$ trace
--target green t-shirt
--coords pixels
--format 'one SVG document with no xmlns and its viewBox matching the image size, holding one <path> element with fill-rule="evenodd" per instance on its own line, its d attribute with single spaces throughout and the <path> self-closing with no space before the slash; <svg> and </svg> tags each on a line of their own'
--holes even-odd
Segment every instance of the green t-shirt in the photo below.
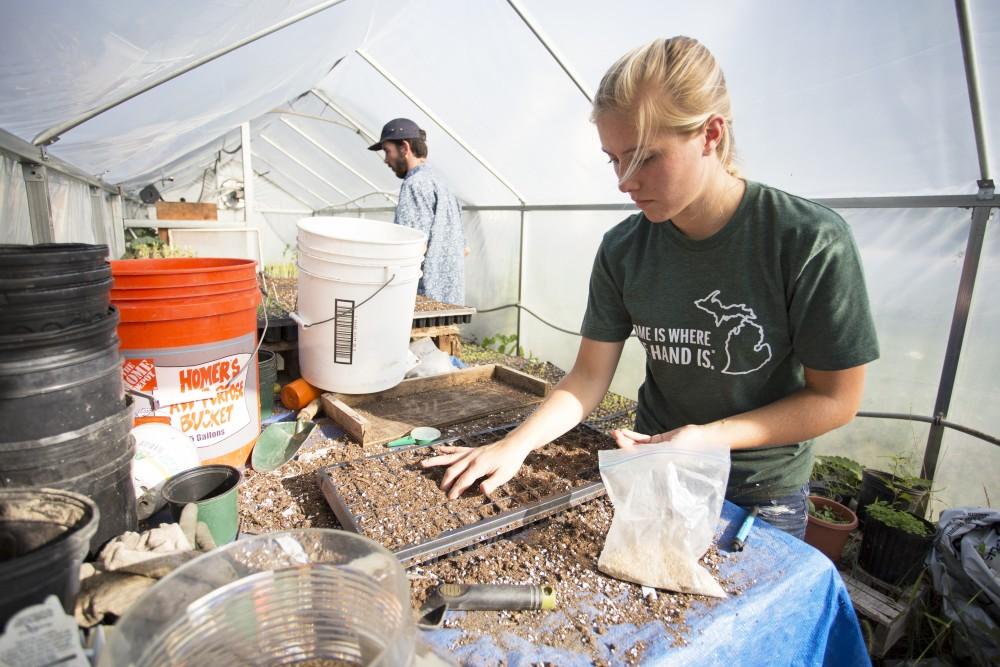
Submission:
<svg viewBox="0 0 1000 667">
<path fill-rule="evenodd" d="M 730 222 L 710 238 L 695 241 L 683 235 L 671 222 L 651 223 L 640 212 L 607 231 L 595 259 L 582 335 L 598 341 L 622 341 L 634 332 L 646 351 L 646 376 L 639 393 L 636 431 L 654 435 L 688 424 L 703 424 L 767 405 L 804 387 L 804 366 L 818 370 L 843 370 L 873 361 L 880 355 L 858 252 L 846 222 L 836 213 L 818 204 L 748 180 L 745 193 Z M 812 463 L 811 441 L 796 444 L 733 451 L 727 497 L 743 499 L 765 499 L 790 494 L 808 481 Z"/>
</svg>

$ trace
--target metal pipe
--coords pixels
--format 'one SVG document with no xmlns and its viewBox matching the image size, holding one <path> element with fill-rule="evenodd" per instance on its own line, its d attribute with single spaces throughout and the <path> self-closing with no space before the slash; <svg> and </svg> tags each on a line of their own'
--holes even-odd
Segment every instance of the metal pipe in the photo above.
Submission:
<svg viewBox="0 0 1000 667">
<path fill-rule="evenodd" d="M 254 212 L 255 200 L 255 196 L 253 180 L 254 172 L 252 168 L 252 149 L 250 127 L 250 122 L 245 122 L 240 125 L 241 133 L 241 162 L 244 184 L 244 221 L 248 224 Z"/>
<path fill-rule="evenodd" d="M 308 9 L 227 46 L 196 59 L 174 72 L 156 78 L 132 92 L 114 98 L 68 121 L 61 123 L 38 134 L 31 142 L 35 145 L 48 145 L 58 140 L 60 135 L 117 106 L 188 72 L 258 40 L 339 4 L 345 0 L 328 0 Z"/>
<path fill-rule="evenodd" d="M 343 196 L 348 197 L 349 195 L 310 167 L 287 151 L 282 148 L 269 138 L 261 134 L 259 138 L 283 154 L 306 171 L 331 188 Z"/>
<path fill-rule="evenodd" d="M 990 165 L 987 136 L 982 108 L 978 71 L 976 61 L 976 51 L 967 0 L 956 0 L 956 9 L 968 91 L 981 178 L 984 181 L 992 179 Z"/>
<path fill-rule="evenodd" d="M 59 173 L 92 186 L 98 187 L 112 194 L 119 194 L 118 189 L 114 186 L 58 158 L 47 153 L 46 149 L 35 146 L 4 130 L 0 129 L 0 152 L 5 153 L 18 162 L 26 162 L 43 165 L 49 170 Z"/>
<path fill-rule="evenodd" d="M 518 286 L 517 303 L 518 307 L 516 311 L 516 334 L 517 346 L 524 347 L 521 335 L 521 326 L 522 324 L 521 315 L 524 287 L 524 258 L 523 258 L 525 247 L 525 213 L 522 209 L 520 213 L 519 238 L 518 265 Z"/>
<path fill-rule="evenodd" d="M 336 104 L 319 89 L 313 88 L 308 91 L 319 99 L 324 105 L 342 117 L 355 127 L 364 137 L 367 142 L 374 143 L 376 137 L 363 126 Z"/>
<path fill-rule="evenodd" d="M 566 63 L 564 59 L 555 49 L 547 38 L 527 15 L 516 0 L 508 0 L 508 3 L 529 29 L 585 97 L 589 103 L 593 104 L 593 95 L 583 83 L 581 79 Z"/>
<path fill-rule="evenodd" d="M 873 418 L 892 419 L 921 422 L 931 424 L 939 424 L 944 428 L 950 428 L 985 441 L 992 444 L 1000 446 L 1000 438 L 995 437 L 978 430 L 955 423 L 944 420 L 937 420 L 931 417 L 899 413 L 877 412 L 857 412 L 856 417 Z"/>
<path fill-rule="evenodd" d="M 317 213 L 322 215 L 327 212 L 337 212 L 336 209 L 340 209 L 346 207 L 355 202 L 371 196 L 383 196 L 386 194 L 381 191 L 373 191 L 340 203 L 332 204 L 317 211 Z M 393 212 L 397 209 L 394 207 L 382 207 L 383 212 Z M 360 212 L 362 212 L 361 207 L 353 207 Z M 364 209 L 370 213 L 371 209 Z"/>
<path fill-rule="evenodd" d="M 296 180 L 296 185 L 316 200 L 320 202 L 323 207 L 329 205 L 327 200 L 323 197 L 317 194 L 301 183 Z M 275 170 L 269 161 L 257 152 L 255 152 L 254 155 L 255 160 L 269 167 L 269 171 L 275 171 Z M 302 200 L 296 197 L 280 186 L 275 183 L 276 186 L 300 201 Z M 304 204 L 311 207 L 311 204 L 303 201 Z M 273 184 L 273 179 L 266 179 L 272 182 Z"/>
<path fill-rule="evenodd" d="M 305 215 L 312 216 L 315 211 L 304 209 L 293 209 L 267 208 L 259 207 L 255 210 L 260 213 L 275 214 L 300 215 Z"/>
<path fill-rule="evenodd" d="M 814 201 L 830 208 L 841 209 L 945 208 L 967 208 L 972 209 L 1000 207 L 1000 197 L 994 196 L 988 199 L 981 199 L 974 195 L 934 195 L 928 196 L 868 197 L 844 198 L 818 198 Z M 600 204 L 511 205 L 462 205 L 463 211 L 524 211 L 528 212 L 589 211 L 610 211 L 633 212 L 639 210 L 632 204 L 624 203 Z M 363 209 L 369 212 L 382 212 L 381 207 Z"/>
<path fill-rule="evenodd" d="M 526 201 L 511 184 L 507 179 L 502 176 L 480 155 L 465 141 L 461 138 L 424 104 L 416 98 L 414 94 L 407 89 L 384 68 L 363 50 L 357 48 L 356 53 L 363 59 L 385 79 L 416 106 L 441 129 L 456 142 L 509 190 L 523 206 Z"/>
<path fill-rule="evenodd" d="M 263 173 L 255 171 L 257 177 L 269 183 L 275 188 L 309 208 L 310 215 L 314 212 L 311 203 L 304 201 L 301 197 L 297 196 L 282 186 L 272 179 L 268 177 L 266 173 Z M 259 161 L 259 156 L 256 156 Z"/>
<path fill-rule="evenodd" d="M 363 133 L 359 129 L 351 125 L 318 115 L 305 113 L 291 110 L 276 109 L 266 112 L 269 114 L 294 116 L 327 123 L 339 126 L 351 130 L 360 136 Z"/>
<path fill-rule="evenodd" d="M 56 240 L 49 193 L 47 171 L 45 166 L 22 161 L 21 166 L 26 189 L 29 218 L 31 229 L 33 244 L 52 243 Z"/>
<path fill-rule="evenodd" d="M 282 118 L 281 122 L 290 128 L 319 150 L 328 157 L 356 176 L 375 191 L 381 191 L 377 185 L 335 155 L 319 142 L 314 139 L 301 129 L 286 119 Z M 396 202 L 389 193 L 382 192 L 384 197 L 394 204 Z"/>
<path fill-rule="evenodd" d="M 984 208 L 978 208 L 973 211 L 961 276 L 934 409 L 934 415 L 937 420 L 944 420 L 948 415 L 956 376 L 968 321 L 970 308 L 988 221 L 992 210 Z M 923 471 L 922 475 L 929 479 L 933 479 L 938 461 L 943 433 L 943 427 L 939 424 L 934 424 L 931 428 L 924 454 Z"/>
</svg>

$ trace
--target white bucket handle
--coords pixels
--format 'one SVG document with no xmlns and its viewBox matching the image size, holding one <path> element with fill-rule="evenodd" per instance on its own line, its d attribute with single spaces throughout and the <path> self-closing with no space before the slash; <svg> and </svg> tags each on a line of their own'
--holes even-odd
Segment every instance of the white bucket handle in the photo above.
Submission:
<svg viewBox="0 0 1000 667">
<path fill-rule="evenodd" d="M 367 298 L 358 304 L 352 307 L 351 311 L 352 313 L 371 300 L 389 285 L 396 278 L 398 269 L 397 267 L 386 267 L 386 272 L 393 271 L 389 279 Z M 336 319 L 337 315 L 317 322 L 306 322 L 298 312 L 290 312 L 289 317 L 294 321 L 304 328 L 308 328 L 330 322 Z"/>
</svg>

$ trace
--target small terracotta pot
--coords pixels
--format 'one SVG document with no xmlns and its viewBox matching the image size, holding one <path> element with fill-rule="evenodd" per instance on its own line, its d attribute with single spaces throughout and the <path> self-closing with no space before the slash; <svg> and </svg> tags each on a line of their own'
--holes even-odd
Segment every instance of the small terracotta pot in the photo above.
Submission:
<svg viewBox="0 0 1000 667">
<path fill-rule="evenodd" d="M 834 562 L 838 561 L 841 556 L 843 548 L 850 534 L 858 525 L 858 519 L 854 512 L 845 506 L 830 499 L 817 496 L 809 496 L 811 500 L 817 509 L 828 506 L 838 517 L 848 520 L 848 523 L 832 523 L 818 518 L 809 513 L 805 541 L 821 551 Z"/>
</svg>

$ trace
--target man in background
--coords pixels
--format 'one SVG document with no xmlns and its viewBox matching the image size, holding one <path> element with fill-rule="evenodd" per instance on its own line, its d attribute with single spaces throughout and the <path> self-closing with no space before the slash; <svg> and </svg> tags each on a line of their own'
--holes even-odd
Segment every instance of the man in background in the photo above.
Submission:
<svg viewBox="0 0 1000 667">
<path fill-rule="evenodd" d="M 395 216 L 395 223 L 423 231 L 428 235 L 427 249 L 422 269 L 423 273 L 418 286 L 418 293 L 440 302 L 463 305 L 465 300 L 464 265 L 465 245 L 460 205 L 447 186 L 427 162 L 428 151 L 425 132 L 411 119 L 397 118 L 385 124 L 378 142 L 368 148 L 373 151 L 384 150 L 384 161 L 402 181 Z"/>
</svg>

